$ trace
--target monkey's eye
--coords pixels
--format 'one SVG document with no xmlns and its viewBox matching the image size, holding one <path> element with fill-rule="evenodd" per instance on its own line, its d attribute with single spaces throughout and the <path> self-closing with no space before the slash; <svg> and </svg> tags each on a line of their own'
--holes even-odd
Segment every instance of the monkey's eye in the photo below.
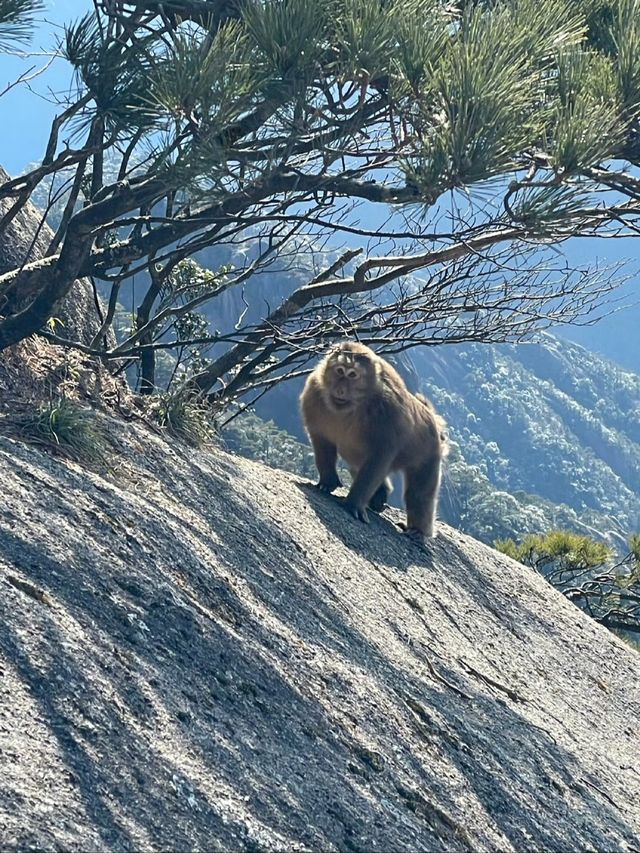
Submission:
<svg viewBox="0 0 640 853">
<path fill-rule="evenodd" d="M 345 375 L 345 370 L 343 366 L 339 365 L 338 364 L 335 368 L 335 373 L 339 376 L 341 377 Z"/>
<path fill-rule="evenodd" d="M 358 373 L 355 369 L 350 369 L 347 373 L 347 377 L 350 379 L 355 379 L 358 377 Z"/>
</svg>

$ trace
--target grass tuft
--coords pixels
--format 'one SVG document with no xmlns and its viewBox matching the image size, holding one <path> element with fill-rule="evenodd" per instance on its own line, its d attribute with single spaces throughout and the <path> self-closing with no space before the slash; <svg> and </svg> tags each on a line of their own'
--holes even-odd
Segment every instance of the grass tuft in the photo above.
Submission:
<svg viewBox="0 0 640 853">
<path fill-rule="evenodd" d="M 46 448 L 81 463 L 106 465 L 107 440 L 105 432 L 101 428 L 93 410 L 65 398 L 58 398 L 33 408 L 26 409 L 14 415 L 11 419 L 11 425 L 20 439 Z"/>
<path fill-rule="evenodd" d="M 201 397 L 182 389 L 175 392 L 162 395 L 156 398 L 153 403 L 152 412 L 159 424 L 175 437 L 193 447 L 202 447 L 213 442 L 216 437 L 216 431 L 212 407 Z"/>
</svg>

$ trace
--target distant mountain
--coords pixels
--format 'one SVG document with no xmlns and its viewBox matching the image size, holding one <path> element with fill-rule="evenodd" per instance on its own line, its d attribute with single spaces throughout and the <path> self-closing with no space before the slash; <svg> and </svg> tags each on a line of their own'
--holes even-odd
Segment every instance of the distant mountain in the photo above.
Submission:
<svg viewBox="0 0 640 853">
<path fill-rule="evenodd" d="M 586 265 L 602 267 L 621 264 L 621 274 L 630 278 L 611 294 L 611 301 L 595 314 L 604 316 L 592 325 L 567 326 L 560 329 L 557 336 L 571 340 L 585 347 L 591 352 L 595 352 L 640 375 L 640 345 L 638 331 L 640 324 L 640 289 L 638 256 L 639 242 L 636 236 L 619 239 L 593 238 L 587 239 L 575 238 L 568 241 L 562 246 L 569 265 L 575 267 Z"/>
<path fill-rule="evenodd" d="M 410 363 L 416 386 L 431 396 L 447 420 L 467 464 L 478 467 L 492 486 L 523 500 L 526 493 L 551 504 L 570 506 L 581 523 L 621 535 L 640 528 L 640 378 L 576 344 L 546 334 L 538 344 L 425 348 L 411 352 Z"/>
</svg>

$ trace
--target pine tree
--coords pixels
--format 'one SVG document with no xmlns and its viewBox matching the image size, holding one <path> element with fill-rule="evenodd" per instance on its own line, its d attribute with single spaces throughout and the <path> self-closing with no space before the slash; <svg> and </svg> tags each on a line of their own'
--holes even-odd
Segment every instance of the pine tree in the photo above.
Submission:
<svg viewBox="0 0 640 853">
<path fill-rule="evenodd" d="M 603 301 L 616 283 L 612 275 L 572 268 L 539 253 L 540 248 L 579 235 L 636 233 L 640 185 L 632 167 L 639 162 L 640 0 L 477 0 L 457 3 L 423 0 L 180 0 L 131 4 L 102 1 L 97 10 L 68 25 L 61 49 L 75 71 L 77 90 L 54 122 L 41 164 L 0 186 L 0 235 L 40 187 L 69 185 L 48 254 L 0 275 L 0 349 L 38 332 L 62 344 L 83 346 L 47 331 L 46 324 L 77 277 L 89 276 L 107 292 L 109 305 L 100 332 L 84 351 L 115 363 L 124 357 L 142 364 L 142 391 L 154 391 L 157 351 L 192 352 L 200 364 L 190 383 L 225 404 L 301 368 L 320 344 L 349 332 L 391 353 L 418 342 L 519 340 L 542 326 L 583 316 Z M 206 308 L 210 317 L 230 289 L 242 290 L 251 308 L 267 306 L 260 319 L 222 332 L 184 318 Z M 174 284 L 181 264 L 202 248 L 241 246 L 247 262 Z M 134 326 L 113 348 L 104 343 L 123 288 L 144 271 L 148 289 L 138 303 Z M 0 36 L 23 36 L 36 2 L 0 2 Z M 272 264 L 294 276 L 293 293 L 262 293 L 260 272 Z M 388 223 L 366 228 L 362 217 Z"/>
</svg>

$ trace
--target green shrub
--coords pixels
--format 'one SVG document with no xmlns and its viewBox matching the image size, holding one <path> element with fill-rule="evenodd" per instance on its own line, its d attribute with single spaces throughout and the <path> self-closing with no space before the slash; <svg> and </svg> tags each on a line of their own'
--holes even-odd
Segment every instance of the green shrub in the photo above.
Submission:
<svg viewBox="0 0 640 853">
<path fill-rule="evenodd" d="M 495 541 L 494 548 L 526 565 L 541 569 L 548 565 L 554 565 L 559 569 L 567 570 L 574 569 L 586 569 L 602 565 L 614 555 L 612 549 L 604 543 L 587 536 L 564 530 L 553 530 L 545 534 L 527 535 L 519 545 L 512 539 L 499 539 Z"/>
<path fill-rule="evenodd" d="M 547 534 L 526 536 L 520 544 L 511 539 L 496 540 L 494 544 L 497 550 L 541 572 L 549 582 L 561 591 L 581 609 L 602 624 L 614 631 L 637 647 L 640 634 L 640 534 L 633 534 L 629 539 L 629 552 L 621 559 L 615 559 L 613 549 L 604 543 L 590 537 L 563 530 L 554 530 Z"/>
</svg>

